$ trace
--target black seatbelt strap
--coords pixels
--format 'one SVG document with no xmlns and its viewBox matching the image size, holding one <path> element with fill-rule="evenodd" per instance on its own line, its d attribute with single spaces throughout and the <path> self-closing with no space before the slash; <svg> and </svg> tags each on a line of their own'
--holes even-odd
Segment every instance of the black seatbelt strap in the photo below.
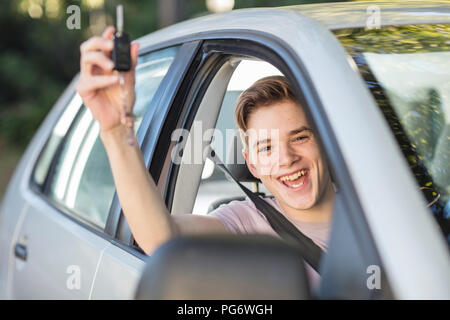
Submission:
<svg viewBox="0 0 450 320">
<path fill-rule="evenodd" d="M 284 239 L 296 243 L 304 259 L 313 269 L 319 273 L 319 266 L 321 257 L 323 250 L 308 237 L 300 231 L 281 213 L 263 199 L 251 191 L 239 182 L 231 173 L 216 155 L 213 149 L 210 147 L 209 157 L 214 163 L 219 168 L 225 173 L 229 175 L 239 186 L 255 205 L 258 210 L 262 212 L 267 219 L 272 228 Z"/>
</svg>

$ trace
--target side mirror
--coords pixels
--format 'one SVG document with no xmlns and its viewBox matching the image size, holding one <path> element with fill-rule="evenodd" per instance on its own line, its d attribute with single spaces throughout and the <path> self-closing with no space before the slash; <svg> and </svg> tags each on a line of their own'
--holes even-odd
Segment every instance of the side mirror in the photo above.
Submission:
<svg viewBox="0 0 450 320">
<path fill-rule="evenodd" d="M 310 292 L 304 262 L 297 249 L 279 239 L 266 235 L 202 235 L 204 236 L 180 237 L 176 238 L 166 243 L 159 248 L 149 257 L 136 293 L 136 299 L 146 299 L 209 300 L 213 299 L 222 300 L 236 299 L 240 300 L 287 299 L 310 299 Z"/>
</svg>

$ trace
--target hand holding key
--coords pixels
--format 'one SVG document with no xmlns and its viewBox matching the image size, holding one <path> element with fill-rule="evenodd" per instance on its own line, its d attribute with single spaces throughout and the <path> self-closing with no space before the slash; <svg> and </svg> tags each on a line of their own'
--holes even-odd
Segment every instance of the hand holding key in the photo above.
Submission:
<svg viewBox="0 0 450 320">
<path fill-rule="evenodd" d="M 77 91 L 82 98 L 84 103 L 91 111 L 95 119 L 99 122 L 101 130 L 106 132 L 125 124 L 122 116 L 124 102 L 128 107 L 129 112 L 132 112 L 135 100 L 135 70 L 138 54 L 138 43 L 132 43 L 130 48 L 131 62 L 131 69 L 127 72 L 122 72 L 123 76 L 123 87 L 121 87 L 119 73 L 114 70 L 114 64 L 110 57 L 112 51 L 114 46 L 113 37 L 115 30 L 113 27 L 108 27 L 101 37 L 95 36 L 89 39 L 82 44 L 80 48 L 81 53 L 80 66 L 80 78 L 77 87 Z M 127 91 L 124 99 L 123 90 Z"/>
</svg>

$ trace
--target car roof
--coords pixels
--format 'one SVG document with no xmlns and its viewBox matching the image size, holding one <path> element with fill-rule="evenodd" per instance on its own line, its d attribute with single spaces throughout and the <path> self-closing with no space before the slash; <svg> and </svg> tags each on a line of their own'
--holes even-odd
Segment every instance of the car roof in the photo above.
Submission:
<svg viewBox="0 0 450 320">
<path fill-rule="evenodd" d="M 317 22 L 327 29 L 332 30 L 346 28 L 359 28 L 366 27 L 367 22 L 372 13 L 371 6 L 376 6 L 380 11 L 380 25 L 430 24 L 445 23 L 450 23 L 450 2 L 436 1 L 380 2 L 369 1 L 367 2 L 343 2 L 300 5 L 271 8 L 261 8 L 241 9 L 219 14 L 212 14 L 184 21 L 159 30 L 139 39 L 142 45 L 147 46 L 165 42 L 166 43 L 176 42 L 175 39 L 186 38 L 195 39 L 204 38 L 205 34 L 216 34 L 223 31 L 232 32 L 259 31 L 274 34 L 286 32 L 294 26 L 298 29 L 318 28 Z"/>
<path fill-rule="evenodd" d="M 365 1 L 363 2 L 357 2 L 325 3 L 284 7 L 286 9 L 296 11 L 320 22 L 331 30 L 336 29 L 356 27 L 365 27 L 368 19 L 375 9 L 380 11 L 380 21 L 381 25 L 393 25 L 416 24 L 422 23 L 427 24 L 446 23 L 450 23 L 450 3 L 447 1 L 411 1 L 393 2 Z"/>
</svg>

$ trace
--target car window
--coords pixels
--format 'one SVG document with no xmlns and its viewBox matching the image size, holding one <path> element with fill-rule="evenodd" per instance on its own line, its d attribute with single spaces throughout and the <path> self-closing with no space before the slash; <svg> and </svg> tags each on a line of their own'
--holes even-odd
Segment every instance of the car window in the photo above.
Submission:
<svg viewBox="0 0 450 320">
<path fill-rule="evenodd" d="M 55 154 L 58 147 L 62 141 L 81 106 L 82 100 L 79 95 L 75 95 L 70 102 L 59 119 L 53 130 L 53 131 L 40 157 L 35 169 L 34 174 L 34 182 L 41 187 L 44 183 L 53 158 Z"/>
<path fill-rule="evenodd" d="M 254 60 L 242 60 L 234 72 L 227 87 L 215 128 L 211 146 L 215 151 L 222 162 L 226 163 L 231 142 L 233 135 L 237 134 L 237 127 L 234 118 L 234 114 L 236 107 L 238 97 L 242 92 L 256 81 L 261 78 L 272 75 L 281 75 L 280 71 L 267 62 Z M 213 205 L 218 201 L 226 200 L 224 195 L 229 198 L 236 198 L 244 196 L 243 192 L 235 182 L 227 179 L 225 175 L 220 169 L 216 168 L 211 160 L 206 159 L 203 170 L 200 184 L 193 210 L 193 214 L 206 214 L 213 209 Z M 268 190 L 260 183 L 260 191 L 269 194 Z M 249 183 L 242 183 L 252 190 L 253 186 Z"/>
<path fill-rule="evenodd" d="M 450 244 L 450 40 L 450 25 L 413 25 L 369 30 L 361 29 L 351 29 L 339 30 L 334 32 L 347 51 L 351 55 L 366 83 L 387 121 L 405 157 L 431 212 L 436 219 L 448 243 Z"/>
<path fill-rule="evenodd" d="M 48 196 L 66 208 L 69 214 L 84 222 L 99 228 L 104 229 L 109 210 L 115 191 L 114 183 L 106 152 L 99 137 L 99 125 L 93 118 L 91 112 L 83 106 L 79 109 L 81 99 L 77 96 L 72 104 L 79 108 L 69 106 L 53 132 L 51 137 L 36 167 L 35 179 L 38 184 L 43 183 L 49 167 L 50 158 L 57 156 L 49 184 Z M 152 100 L 162 80 L 166 74 L 178 51 L 178 46 L 166 49 L 148 54 L 139 58 L 136 70 L 136 100 L 134 111 L 136 118 L 135 130 L 137 131 L 144 115 Z M 72 114 L 71 108 L 77 109 L 78 113 L 76 118 L 70 126 L 63 119 L 66 113 Z M 60 146 L 60 152 L 56 154 L 57 145 L 61 140 L 64 144 Z M 69 130 L 64 139 L 61 137 Z"/>
</svg>

